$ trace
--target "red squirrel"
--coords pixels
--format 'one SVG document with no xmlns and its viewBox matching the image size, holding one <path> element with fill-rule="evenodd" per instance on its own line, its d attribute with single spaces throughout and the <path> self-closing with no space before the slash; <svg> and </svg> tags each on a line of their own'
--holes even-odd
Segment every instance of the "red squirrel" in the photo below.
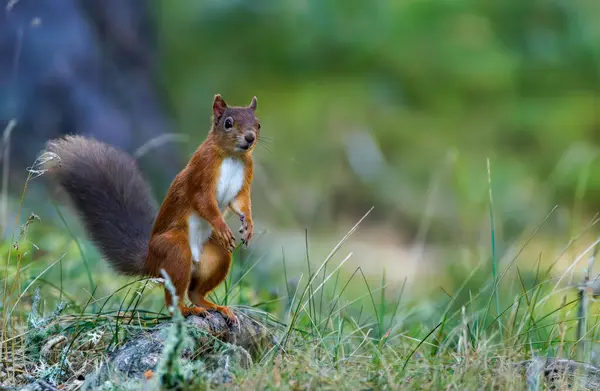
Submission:
<svg viewBox="0 0 600 391">
<path fill-rule="evenodd" d="M 174 179 L 162 204 L 158 210 L 150 192 L 150 187 L 139 171 L 137 162 L 125 152 L 94 139 L 81 136 L 69 136 L 49 141 L 46 151 L 57 154 L 61 164 L 50 171 L 57 184 L 68 196 L 83 222 L 88 235 L 104 257 L 115 270 L 126 275 L 161 277 L 161 268 L 167 273 L 174 286 L 178 299 L 178 305 L 183 315 L 204 315 L 210 309 L 220 312 L 230 321 L 237 322 L 230 308 L 207 301 L 206 296 L 226 278 L 231 265 L 235 239 L 223 216 L 228 208 L 238 215 L 242 223 L 240 230 L 242 242 L 247 246 L 253 235 L 253 225 L 250 194 L 253 175 L 252 153 L 259 139 L 260 122 L 256 115 L 257 99 L 253 97 L 248 107 L 230 107 L 220 95 L 214 95 L 212 125 L 205 141 L 199 146 L 185 167 Z M 165 287 L 165 299 L 169 309 L 172 302 L 170 292 Z M 184 305 L 186 291 L 193 306 Z"/>
</svg>

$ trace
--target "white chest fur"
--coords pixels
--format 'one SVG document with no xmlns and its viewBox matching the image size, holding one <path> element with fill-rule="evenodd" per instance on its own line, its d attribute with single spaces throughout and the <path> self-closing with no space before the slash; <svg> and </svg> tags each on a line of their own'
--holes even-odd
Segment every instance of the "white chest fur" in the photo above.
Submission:
<svg viewBox="0 0 600 391">
<path fill-rule="evenodd" d="M 216 197 L 219 209 L 223 211 L 238 194 L 242 188 L 244 179 L 244 165 L 239 159 L 231 158 L 225 158 L 221 165 L 217 182 Z M 193 260 L 199 262 L 203 245 L 210 236 L 212 231 L 210 224 L 193 212 L 188 216 L 188 237 Z"/>
<path fill-rule="evenodd" d="M 219 178 L 217 184 L 217 192 L 216 196 L 219 207 L 222 210 L 235 198 L 242 188 L 244 179 L 244 165 L 239 159 L 231 158 L 225 158 L 221 165 Z"/>
</svg>

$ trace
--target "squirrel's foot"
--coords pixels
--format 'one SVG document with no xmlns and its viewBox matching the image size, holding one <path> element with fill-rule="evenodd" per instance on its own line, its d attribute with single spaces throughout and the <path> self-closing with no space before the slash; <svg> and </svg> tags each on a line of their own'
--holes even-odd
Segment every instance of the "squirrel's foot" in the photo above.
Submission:
<svg viewBox="0 0 600 391">
<path fill-rule="evenodd" d="M 196 306 L 190 307 L 180 305 L 179 308 L 181 312 L 184 317 L 187 317 L 191 315 L 201 316 L 205 316 L 208 312 L 206 308 Z"/>
<path fill-rule="evenodd" d="M 191 297 L 192 302 L 200 308 L 205 309 L 205 311 L 209 310 L 213 310 L 220 313 L 225 319 L 228 323 L 233 324 L 238 324 L 238 319 L 230 308 L 231 307 L 218 305 L 212 302 L 207 300 L 203 297 L 195 296 L 195 295 Z"/>
<path fill-rule="evenodd" d="M 236 324 L 238 323 L 238 319 L 230 308 L 226 306 L 220 306 L 216 305 L 215 310 L 222 314 L 226 319 L 226 320 L 232 324 Z"/>
</svg>

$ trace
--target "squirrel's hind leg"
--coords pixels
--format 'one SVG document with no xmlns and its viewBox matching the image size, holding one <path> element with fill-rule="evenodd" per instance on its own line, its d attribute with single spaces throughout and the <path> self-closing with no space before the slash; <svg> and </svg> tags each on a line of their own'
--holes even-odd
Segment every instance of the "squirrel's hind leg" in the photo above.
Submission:
<svg viewBox="0 0 600 391">
<path fill-rule="evenodd" d="M 183 316 L 196 315 L 203 315 L 207 313 L 206 308 L 196 307 L 189 307 L 185 306 L 185 295 L 189 285 L 192 271 L 192 256 L 186 232 L 180 231 L 171 231 L 152 238 L 150 242 L 148 262 L 149 269 L 152 270 L 154 275 L 162 277 L 160 270 L 164 269 L 173 285 L 178 299 L 178 306 Z M 167 307 L 170 309 L 173 303 L 171 294 L 165 286 L 165 299 Z"/>
<path fill-rule="evenodd" d="M 205 243 L 199 263 L 192 273 L 191 281 L 189 285 L 188 296 L 194 305 L 207 309 L 216 310 L 222 314 L 230 321 L 237 322 L 237 319 L 230 308 L 226 306 L 221 306 L 211 302 L 206 299 L 207 295 L 225 280 L 230 268 L 232 260 L 232 256 L 230 252 L 225 249 L 212 237 Z"/>
</svg>

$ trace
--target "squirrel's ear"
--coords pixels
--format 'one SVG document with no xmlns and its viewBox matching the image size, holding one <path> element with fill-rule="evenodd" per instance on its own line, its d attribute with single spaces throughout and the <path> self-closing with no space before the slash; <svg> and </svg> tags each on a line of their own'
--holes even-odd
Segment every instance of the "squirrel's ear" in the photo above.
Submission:
<svg viewBox="0 0 600 391">
<path fill-rule="evenodd" d="M 220 94 L 217 94 L 214 96 L 213 107 L 214 118 L 216 122 L 224 113 L 227 108 L 227 104 Z"/>
<path fill-rule="evenodd" d="M 252 99 L 250 104 L 249 107 L 251 110 L 255 111 L 257 107 L 257 99 L 255 95 Z"/>
</svg>

